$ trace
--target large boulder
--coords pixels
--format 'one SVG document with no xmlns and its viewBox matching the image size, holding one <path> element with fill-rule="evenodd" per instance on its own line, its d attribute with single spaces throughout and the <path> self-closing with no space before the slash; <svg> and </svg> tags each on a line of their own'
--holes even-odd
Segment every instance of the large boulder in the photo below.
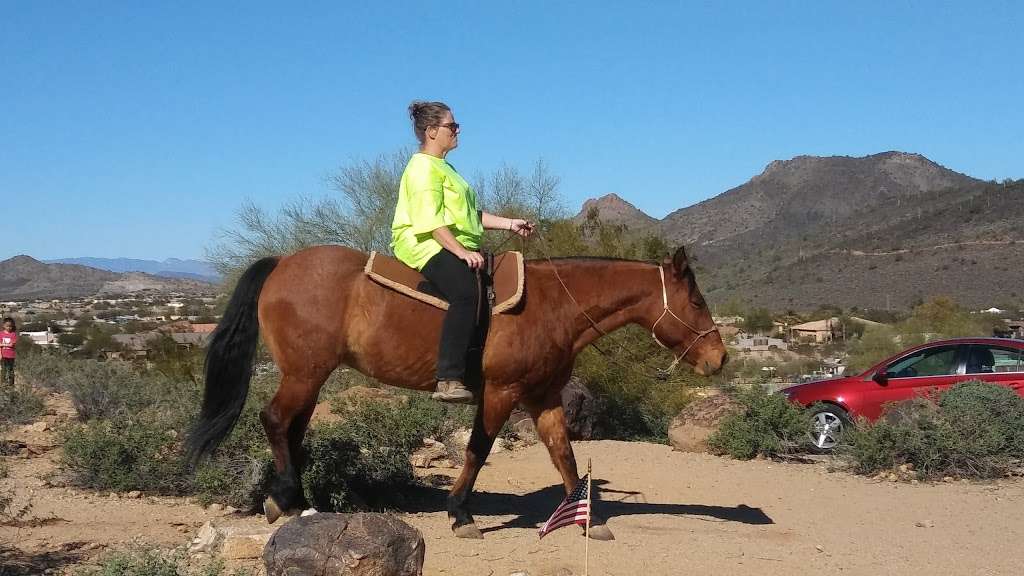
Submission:
<svg viewBox="0 0 1024 576">
<path fill-rule="evenodd" d="M 564 412 L 571 440 L 587 440 L 595 438 L 598 431 L 599 400 L 577 377 L 572 377 L 562 390 L 561 394 Z"/>
<path fill-rule="evenodd" d="M 688 452 L 708 452 L 707 440 L 714 433 L 725 418 L 741 411 L 742 407 L 734 400 L 726 394 L 716 394 L 695 400 L 685 407 L 671 422 L 668 429 L 668 436 L 670 444 L 677 450 Z"/>
<path fill-rule="evenodd" d="M 375 513 L 342 514 L 320 513 L 291 520 L 277 531 L 266 545 L 263 556 L 268 576 L 421 576 L 425 550 L 424 540 L 420 532 L 394 516 Z"/>
</svg>

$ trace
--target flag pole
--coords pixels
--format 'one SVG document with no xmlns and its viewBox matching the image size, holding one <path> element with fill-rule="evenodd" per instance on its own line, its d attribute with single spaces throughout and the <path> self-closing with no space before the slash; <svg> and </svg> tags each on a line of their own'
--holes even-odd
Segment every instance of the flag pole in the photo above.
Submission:
<svg viewBox="0 0 1024 576">
<path fill-rule="evenodd" d="M 589 533 L 591 518 L 591 497 L 592 463 L 590 458 L 588 458 L 587 477 L 587 514 L 585 530 L 585 571 L 584 576 L 589 576 Z"/>
</svg>

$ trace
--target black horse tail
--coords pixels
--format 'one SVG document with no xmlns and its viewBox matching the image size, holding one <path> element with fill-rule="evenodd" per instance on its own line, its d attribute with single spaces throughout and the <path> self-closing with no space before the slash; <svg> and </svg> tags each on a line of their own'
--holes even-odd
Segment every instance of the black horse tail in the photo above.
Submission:
<svg viewBox="0 0 1024 576">
<path fill-rule="evenodd" d="M 212 335 L 208 346 L 205 363 L 205 388 L 201 412 L 186 441 L 185 451 L 188 461 L 193 464 L 213 451 L 232 431 L 246 403 L 259 336 L 258 301 L 264 282 L 278 264 L 278 257 L 267 257 L 254 262 L 240 277 L 222 318 Z"/>
</svg>

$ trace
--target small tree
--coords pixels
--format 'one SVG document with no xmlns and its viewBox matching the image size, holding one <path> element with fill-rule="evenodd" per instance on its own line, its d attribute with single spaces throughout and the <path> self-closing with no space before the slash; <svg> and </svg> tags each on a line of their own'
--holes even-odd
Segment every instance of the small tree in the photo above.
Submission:
<svg viewBox="0 0 1024 576">
<path fill-rule="evenodd" d="M 744 316 L 743 329 L 747 332 L 753 334 L 763 334 L 771 331 L 773 327 L 773 319 L 771 314 L 766 308 L 757 308 L 751 310 Z"/>
</svg>

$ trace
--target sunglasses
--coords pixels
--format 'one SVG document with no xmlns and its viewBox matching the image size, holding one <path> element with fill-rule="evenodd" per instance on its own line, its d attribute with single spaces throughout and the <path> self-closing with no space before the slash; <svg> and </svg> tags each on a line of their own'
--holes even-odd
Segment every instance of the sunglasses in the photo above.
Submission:
<svg viewBox="0 0 1024 576">
<path fill-rule="evenodd" d="M 449 129 L 453 134 L 460 132 L 460 123 L 455 122 L 448 123 L 439 125 L 439 127 L 445 127 Z"/>
</svg>

